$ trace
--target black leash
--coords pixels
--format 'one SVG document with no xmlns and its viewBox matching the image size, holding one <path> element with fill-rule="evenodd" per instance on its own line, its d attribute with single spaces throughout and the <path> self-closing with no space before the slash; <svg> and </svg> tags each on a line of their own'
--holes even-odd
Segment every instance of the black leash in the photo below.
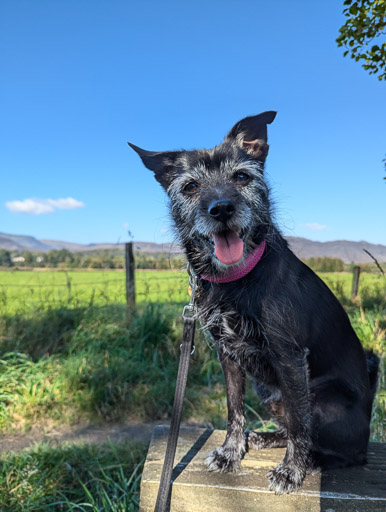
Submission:
<svg viewBox="0 0 386 512">
<path fill-rule="evenodd" d="M 180 346 L 181 352 L 178 371 L 171 421 L 164 462 L 155 508 L 153 512 L 165 512 L 169 509 L 170 505 L 173 466 L 182 414 L 183 401 L 186 387 L 190 358 L 195 349 L 194 344 L 195 324 L 197 313 L 195 305 L 195 300 L 197 284 L 197 276 L 192 272 L 188 265 L 189 281 L 191 288 L 191 295 L 189 304 L 184 307 L 182 315 L 184 319 L 183 338 Z"/>
</svg>

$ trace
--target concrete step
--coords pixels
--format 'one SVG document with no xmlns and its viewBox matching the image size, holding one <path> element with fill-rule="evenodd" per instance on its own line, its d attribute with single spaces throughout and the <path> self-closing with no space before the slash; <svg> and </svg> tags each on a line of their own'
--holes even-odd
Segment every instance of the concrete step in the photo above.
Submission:
<svg viewBox="0 0 386 512">
<path fill-rule="evenodd" d="M 289 495 L 276 495 L 268 490 L 267 471 L 277 465 L 283 458 L 286 449 L 274 449 L 249 452 L 242 462 L 241 472 L 234 474 L 225 474 L 208 472 L 203 462 L 211 451 L 223 443 L 226 431 L 185 427 L 181 427 L 173 473 L 173 485 L 170 512 L 177 512 L 339 512 L 386 512 L 386 443 L 369 443 L 368 463 L 364 466 L 329 471 L 321 474 L 307 476 L 300 491 Z M 140 512 L 153 512 L 155 504 L 166 446 L 169 427 L 160 425 L 154 429 L 142 477 L 141 486 Z"/>
</svg>

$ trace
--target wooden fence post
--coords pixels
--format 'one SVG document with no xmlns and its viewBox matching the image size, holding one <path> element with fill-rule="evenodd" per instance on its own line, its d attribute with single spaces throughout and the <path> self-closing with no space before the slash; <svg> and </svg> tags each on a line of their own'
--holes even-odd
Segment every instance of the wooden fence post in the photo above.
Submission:
<svg viewBox="0 0 386 512">
<path fill-rule="evenodd" d="M 353 271 L 353 276 L 352 291 L 351 298 L 353 299 L 357 296 L 358 292 L 359 284 L 360 271 L 360 267 L 358 266 L 354 266 Z"/>
<path fill-rule="evenodd" d="M 135 271 L 135 265 L 133 251 L 133 242 L 125 243 L 125 257 L 126 279 L 126 303 L 128 308 L 135 306 L 135 279 L 134 275 Z"/>
</svg>

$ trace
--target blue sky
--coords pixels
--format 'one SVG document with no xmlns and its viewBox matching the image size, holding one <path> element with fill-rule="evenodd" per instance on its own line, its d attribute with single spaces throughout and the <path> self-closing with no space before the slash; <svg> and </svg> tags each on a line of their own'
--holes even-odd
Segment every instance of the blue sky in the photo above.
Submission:
<svg viewBox="0 0 386 512">
<path fill-rule="evenodd" d="M 57 0 L 2 0 L 0 7 L 0 186 L 0 232 L 85 243 L 125 241 L 129 228 L 136 240 L 166 242 L 172 239 L 166 197 L 150 171 L 144 169 L 137 155 L 125 144 L 128 140 L 151 151 L 216 146 L 238 119 L 267 110 L 279 111 L 269 131 L 270 151 L 266 169 L 276 206 L 278 223 L 285 234 L 323 241 L 344 239 L 386 244 L 386 186 L 383 162 L 386 151 L 386 113 L 385 86 L 350 59 L 344 57 L 334 41 L 343 22 L 342 1 L 233 0 L 181 1 Z"/>
</svg>

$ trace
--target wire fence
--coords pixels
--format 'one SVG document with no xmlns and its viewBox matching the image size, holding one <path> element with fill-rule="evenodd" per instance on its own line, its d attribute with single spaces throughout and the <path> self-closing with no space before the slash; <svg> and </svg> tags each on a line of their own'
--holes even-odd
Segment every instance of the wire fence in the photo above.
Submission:
<svg viewBox="0 0 386 512">
<path fill-rule="evenodd" d="M 106 271 L 82 272 L 76 271 L 72 272 L 62 271 L 42 272 L 30 271 L 0 272 L 0 309 L 2 313 L 11 313 L 20 309 L 24 309 L 30 305 L 70 305 L 77 306 L 94 304 L 98 305 L 112 303 L 126 303 L 126 285 L 125 272 Z M 186 272 L 152 271 L 144 271 L 136 270 L 135 275 L 135 294 L 136 302 L 156 302 L 179 303 L 187 300 L 187 294 L 188 280 Z"/>
<path fill-rule="evenodd" d="M 125 272 L 112 270 L 76 271 L 53 270 L 49 271 L 0 271 L 0 314 L 7 314 L 39 307 L 60 306 L 72 307 L 118 303 L 125 304 L 127 299 L 126 294 L 127 281 Z M 136 303 L 147 302 L 156 302 L 181 304 L 187 301 L 188 276 L 186 272 L 147 270 L 135 270 L 135 299 Z M 353 282 L 352 275 L 347 273 L 319 274 L 342 303 L 348 303 L 352 298 Z M 384 296 L 386 282 L 383 276 L 371 274 L 363 274 L 359 284 L 358 293 L 362 299 L 366 296 Z"/>
</svg>

